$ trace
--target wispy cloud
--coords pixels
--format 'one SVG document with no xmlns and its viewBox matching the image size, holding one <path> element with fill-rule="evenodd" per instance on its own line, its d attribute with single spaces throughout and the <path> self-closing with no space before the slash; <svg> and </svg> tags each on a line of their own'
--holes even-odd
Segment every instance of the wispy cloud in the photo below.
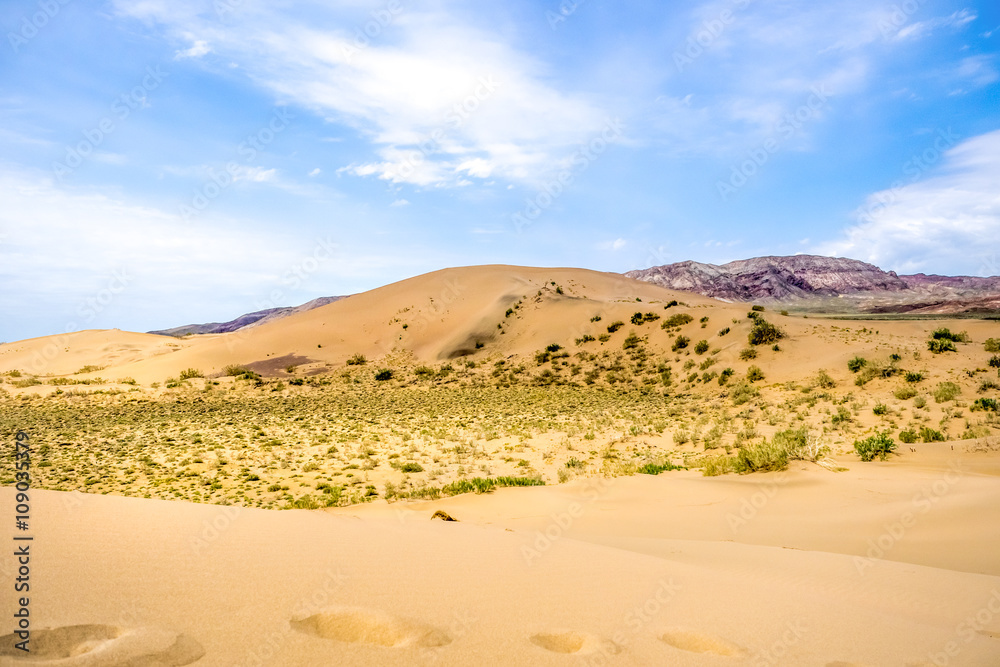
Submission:
<svg viewBox="0 0 1000 667">
<path fill-rule="evenodd" d="M 1000 230 L 1000 190 L 997 185 L 1000 174 L 1000 131 L 994 131 L 960 143 L 946 153 L 941 167 L 930 177 L 893 190 L 874 193 L 858 212 L 859 222 L 845 230 L 843 239 L 817 246 L 819 254 L 853 257 L 902 272 L 945 270 L 961 274 L 975 274 L 987 254 L 996 253 Z"/>
<path fill-rule="evenodd" d="M 356 12 L 309 7 L 309 13 L 320 13 L 313 22 L 261 3 L 246 2 L 223 19 L 208 12 L 195 12 L 189 3 L 166 3 L 149 0 L 117 0 L 117 8 L 127 15 L 165 25 L 175 41 L 191 45 L 180 53 L 201 54 L 208 48 L 239 65 L 239 70 L 282 101 L 305 106 L 330 121 L 350 127 L 372 141 L 377 159 L 357 163 L 343 173 L 425 186 L 456 186 L 471 179 L 500 178 L 510 181 L 532 181 L 560 167 L 582 140 L 601 127 L 608 114 L 582 95 L 561 90 L 549 84 L 546 66 L 482 29 L 458 19 L 458 13 L 405 6 L 385 18 L 383 26 L 359 35 L 371 17 Z"/>
</svg>

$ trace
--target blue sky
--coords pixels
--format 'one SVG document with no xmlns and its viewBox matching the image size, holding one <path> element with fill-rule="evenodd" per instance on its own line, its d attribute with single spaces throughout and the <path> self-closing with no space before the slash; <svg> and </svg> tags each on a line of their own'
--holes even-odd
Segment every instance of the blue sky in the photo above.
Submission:
<svg viewBox="0 0 1000 667">
<path fill-rule="evenodd" d="M 88 328 L 150 329 L 227 318 L 265 307 L 297 304 L 317 296 L 353 293 L 447 266 L 501 263 L 622 271 L 690 259 L 714 263 L 767 254 L 812 253 L 855 257 L 898 272 L 1000 275 L 1000 11 L 994 2 L 804 2 L 733 0 L 706 2 L 506 1 L 502 3 L 387 0 L 308 1 L 218 0 L 11 0 L 0 7 L 0 329 L 0 341 Z"/>
</svg>

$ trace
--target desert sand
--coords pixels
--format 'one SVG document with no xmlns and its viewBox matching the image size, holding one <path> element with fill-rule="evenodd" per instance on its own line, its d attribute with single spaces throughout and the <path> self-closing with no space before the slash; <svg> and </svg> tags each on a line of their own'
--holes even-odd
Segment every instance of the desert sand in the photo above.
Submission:
<svg viewBox="0 0 1000 667">
<path fill-rule="evenodd" d="M 0 638 L 0 664 L 65 666 L 524 664 L 915 666 L 1000 664 L 1000 427 L 995 410 L 972 408 L 999 394 L 985 341 L 1000 334 L 995 321 L 848 321 L 759 311 L 786 334 L 776 345 L 747 345 L 755 321 L 748 308 L 591 271 L 493 266 L 442 270 L 232 334 L 171 338 L 119 331 L 78 332 L 0 345 L 0 430 L 12 449 L 16 430 L 29 430 L 32 442 L 30 660 Z M 811 453 L 793 455 L 784 470 L 706 477 L 711 468 L 788 435 L 800 432 Z M 860 462 L 852 443 L 883 432 L 903 442 L 883 461 Z M 0 464 L 6 541 L 13 546 L 14 467 L 7 457 Z M 942 326 L 965 334 L 954 352 L 931 354 L 927 339 Z M 482 479 L 534 484 L 479 494 L 466 492 Z M 13 547 L 0 560 L 6 582 L 17 572 Z M 11 591 L 0 597 L 3 616 L 11 620 L 18 602 Z M 852 372 L 847 362 L 859 356 L 868 364 Z"/>
</svg>

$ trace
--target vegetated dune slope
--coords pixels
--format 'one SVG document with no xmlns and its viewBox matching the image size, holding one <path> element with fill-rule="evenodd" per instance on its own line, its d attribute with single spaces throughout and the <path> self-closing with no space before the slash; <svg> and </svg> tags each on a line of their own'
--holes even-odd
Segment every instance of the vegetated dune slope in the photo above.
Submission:
<svg viewBox="0 0 1000 667">
<path fill-rule="evenodd" d="M 660 321 L 636 327 L 628 322 L 634 312 L 652 312 L 665 318 L 682 311 L 694 315 L 695 321 L 681 330 L 695 342 L 701 337 L 722 351 L 717 360 L 740 370 L 749 365 L 738 358 L 752 322 L 746 319 L 747 305 L 726 303 L 705 297 L 665 289 L 612 274 L 579 269 L 478 266 L 443 270 L 395 283 L 257 327 L 231 333 L 176 339 L 117 331 L 91 331 L 34 339 L 0 346 L 0 373 L 16 369 L 45 376 L 72 374 L 88 364 L 102 369 L 79 377 L 131 378 L 145 384 L 177 375 L 182 369 L 195 368 L 208 375 L 220 373 L 228 364 L 245 364 L 266 375 L 278 375 L 291 364 L 306 374 L 342 367 L 353 354 L 434 363 L 468 355 L 474 360 L 528 357 L 552 342 L 573 350 L 576 338 L 605 333 L 609 323 L 620 319 L 626 324 L 607 345 L 620 350 L 622 338 L 633 332 L 646 337 L 650 352 L 668 354 L 674 337 L 659 330 Z M 933 356 L 926 354 L 927 333 L 943 324 L 968 331 L 974 343 L 999 333 L 995 321 L 931 321 L 859 322 L 784 317 L 769 311 L 764 315 L 787 331 L 780 355 L 765 348 L 756 363 L 766 369 L 769 381 L 800 380 L 821 368 L 840 373 L 851 355 L 925 352 L 921 365 L 932 371 L 986 364 L 982 354 Z M 686 306 L 664 310 L 665 303 L 679 299 Z M 580 349 L 601 351 L 602 343 Z M 718 335 L 725 328 L 731 328 L 731 335 Z"/>
</svg>

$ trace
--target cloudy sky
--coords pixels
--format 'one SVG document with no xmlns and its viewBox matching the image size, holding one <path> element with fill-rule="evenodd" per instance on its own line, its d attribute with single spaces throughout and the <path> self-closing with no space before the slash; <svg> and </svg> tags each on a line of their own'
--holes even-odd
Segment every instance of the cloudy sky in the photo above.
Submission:
<svg viewBox="0 0 1000 667">
<path fill-rule="evenodd" d="M 0 342 L 85 328 L 146 330 L 233 317 L 248 311 L 363 290 L 443 267 L 491 263 L 583 267 L 616 272 L 690 259 L 715 263 L 766 254 L 814 253 L 858 258 L 898 272 L 1000 275 L 1000 11 L 995 2 L 833 0 L 826 2 L 727 0 L 705 2 L 526 0 L 486 3 L 443 0 L 8 0 L 0 12 Z"/>
</svg>

